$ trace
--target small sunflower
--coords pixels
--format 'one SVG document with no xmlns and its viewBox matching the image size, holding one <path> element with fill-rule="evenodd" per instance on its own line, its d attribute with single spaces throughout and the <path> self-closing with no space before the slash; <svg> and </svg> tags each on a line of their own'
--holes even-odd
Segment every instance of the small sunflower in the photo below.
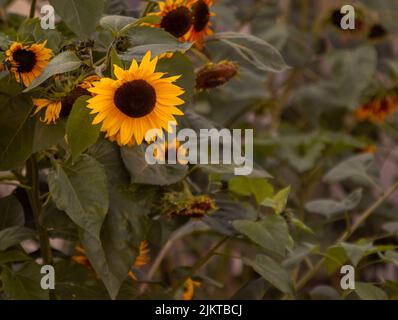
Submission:
<svg viewBox="0 0 398 320">
<path fill-rule="evenodd" d="M 166 31 L 173 35 L 173 36 L 182 40 L 185 35 L 190 31 L 193 25 L 193 16 L 187 1 L 185 0 L 167 0 L 163 1 L 158 1 L 159 11 L 152 14 L 162 17 L 160 23 L 155 26 L 162 28 Z"/>
<path fill-rule="evenodd" d="M 177 123 L 174 115 L 184 115 L 176 106 L 184 104 L 183 100 L 178 97 L 184 93 L 184 90 L 173 84 L 180 76 L 164 77 L 165 73 L 155 72 L 158 57 L 151 60 L 151 53 L 147 52 L 139 66 L 136 60 L 133 60 L 129 69 L 126 71 L 114 64 L 114 72 L 117 79 L 103 78 L 98 82 L 94 82 L 94 87 L 87 90 L 96 95 L 88 101 L 88 106 L 96 116 L 93 121 L 93 125 L 102 123 L 101 131 L 106 132 L 108 137 L 117 137 L 121 145 L 126 145 L 131 143 L 132 137 L 138 145 L 142 143 L 148 130 L 153 129 L 164 129 L 170 132 L 173 128 L 169 125 Z"/>
<path fill-rule="evenodd" d="M 148 242 L 144 240 L 145 241 L 141 241 L 139 248 L 139 254 L 136 258 L 134 262 L 133 266 L 137 268 L 141 268 L 149 263 L 150 259 L 149 254 L 149 246 Z M 128 271 L 128 275 L 131 279 L 136 280 L 137 280 L 136 276 L 132 270 Z"/>
<path fill-rule="evenodd" d="M 182 300 L 192 300 L 194 296 L 195 289 L 196 287 L 200 287 L 201 283 L 197 281 L 195 281 L 191 278 L 190 278 L 185 282 L 184 287 L 184 291 L 182 296 Z"/>
<path fill-rule="evenodd" d="M 216 14 L 211 12 L 211 7 L 213 4 L 213 0 L 191 0 L 189 4 L 192 8 L 193 20 L 193 25 L 191 29 L 184 38 L 186 42 L 187 41 L 193 42 L 200 49 L 204 48 L 203 47 L 204 38 L 213 34 L 213 32 L 210 27 L 211 23 L 210 18 Z"/>
<path fill-rule="evenodd" d="M 398 104 L 398 96 L 387 96 L 381 99 L 374 100 L 364 105 L 357 109 L 356 114 L 356 118 L 361 121 L 369 120 L 373 122 L 382 122 L 390 115 L 396 111 Z"/>
<path fill-rule="evenodd" d="M 92 85 L 93 81 L 96 81 L 100 78 L 97 76 L 89 76 L 83 80 L 83 82 L 76 87 L 65 96 L 61 99 L 49 99 L 43 98 L 37 99 L 33 99 L 33 103 L 36 108 L 34 114 L 38 114 L 41 110 L 45 109 L 44 119 L 40 119 L 47 124 L 56 123 L 59 118 L 63 118 L 69 116 L 70 113 L 75 102 L 80 96 L 87 95 L 91 95 L 89 91 L 86 90 L 93 86 Z"/>
<path fill-rule="evenodd" d="M 162 141 L 158 147 L 154 149 L 154 155 L 153 153 L 154 158 L 160 161 L 164 161 L 167 162 L 169 155 L 170 152 L 175 152 L 176 156 L 176 159 L 179 164 L 187 164 L 188 160 L 179 160 L 180 155 L 184 157 L 187 155 L 187 150 L 181 146 L 180 142 L 176 139 L 173 139 L 170 143 L 166 140 Z"/>
<path fill-rule="evenodd" d="M 15 77 L 18 82 L 22 81 L 25 86 L 29 86 L 32 81 L 40 75 L 52 56 L 52 50 L 45 47 L 46 41 L 40 44 L 38 43 L 30 45 L 25 45 L 18 42 L 14 42 L 6 52 L 6 59 L 11 65 L 11 72 L 14 73 Z"/>
</svg>

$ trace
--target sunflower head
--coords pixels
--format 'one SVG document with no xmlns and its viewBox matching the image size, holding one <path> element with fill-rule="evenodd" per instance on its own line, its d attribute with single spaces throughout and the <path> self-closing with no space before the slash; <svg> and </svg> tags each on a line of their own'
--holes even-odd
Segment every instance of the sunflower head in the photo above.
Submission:
<svg viewBox="0 0 398 320">
<path fill-rule="evenodd" d="M 139 65 L 136 60 L 133 60 L 129 69 L 125 71 L 116 65 L 114 67 L 114 73 L 117 79 L 103 78 L 99 81 L 93 83 L 93 87 L 87 90 L 96 96 L 88 100 L 88 106 L 92 111 L 93 114 L 97 114 L 94 119 L 93 124 L 103 123 L 101 129 L 109 137 L 117 138 L 120 145 L 128 145 L 133 139 L 137 144 L 141 144 L 148 130 L 155 129 L 160 129 L 171 130 L 170 123 L 176 124 L 176 120 L 174 116 L 183 114 L 176 106 L 184 104 L 183 100 L 178 97 L 185 92 L 174 83 L 180 76 L 164 77 L 164 73 L 156 72 L 157 57 L 151 60 L 151 53 L 147 52 Z"/>
<path fill-rule="evenodd" d="M 165 214 L 171 217 L 182 217 L 201 218 L 214 212 L 217 208 L 215 201 L 210 197 L 206 195 L 192 196 L 187 197 L 179 193 L 167 193 L 164 197 L 164 210 Z"/>
<path fill-rule="evenodd" d="M 192 28 L 189 33 L 186 34 L 185 39 L 187 41 L 193 42 L 199 49 L 203 48 L 204 37 L 214 34 L 210 28 L 211 24 L 210 18 L 216 14 L 210 11 L 213 4 L 213 0 L 192 0 L 188 3 L 192 10 L 193 22 Z"/>
<path fill-rule="evenodd" d="M 196 89 L 208 89 L 217 87 L 223 85 L 237 75 L 238 71 L 237 65 L 235 63 L 228 61 L 223 61 L 216 64 L 210 63 L 204 67 L 197 73 L 196 80 Z"/>
<path fill-rule="evenodd" d="M 158 2 L 159 8 L 159 12 L 153 14 L 160 16 L 161 20 L 157 26 L 163 29 L 171 34 L 177 38 L 181 38 L 189 32 L 192 27 L 193 23 L 193 16 L 189 6 L 186 0 L 167 0 Z"/>
<path fill-rule="evenodd" d="M 358 108 L 356 112 L 356 117 L 359 121 L 363 121 L 367 120 L 378 123 L 382 122 L 390 115 L 396 111 L 398 104 L 398 97 L 394 95 L 386 96 L 380 99 L 376 99 Z"/>
<path fill-rule="evenodd" d="M 52 50 L 45 47 L 46 41 L 40 44 L 38 43 L 30 45 L 25 45 L 18 42 L 14 42 L 6 52 L 6 61 L 10 63 L 11 67 L 11 72 L 14 74 L 17 81 L 20 82 L 22 81 L 25 86 L 29 86 L 30 83 L 41 74 L 43 70 L 48 63 L 52 56 Z"/>
</svg>

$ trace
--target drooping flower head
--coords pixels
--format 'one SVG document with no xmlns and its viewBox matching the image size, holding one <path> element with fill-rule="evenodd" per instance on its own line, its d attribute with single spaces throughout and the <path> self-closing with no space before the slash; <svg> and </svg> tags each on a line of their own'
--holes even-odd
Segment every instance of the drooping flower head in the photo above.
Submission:
<svg viewBox="0 0 398 320">
<path fill-rule="evenodd" d="M 211 23 L 210 18 L 216 14 L 211 12 L 211 7 L 213 4 L 213 0 L 191 0 L 189 4 L 192 10 L 193 20 L 193 24 L 191 30 L 186 35 L 184 40 L 192 42 L 199 48 L 203 48 L 204 37 L 214 34 L 210 27 Z"/>
<path fill-rule="evenodd" d="M 182 39 L 191 29 L 193 24 L 193 16 L 189 6 L 186 0 L 167 0 L 163 1 L 158 1 L 159 11 L 152 14 L 161 16 L 161 22 L 156 26 L 162 28 L 166 31 L 173 35 L 174 37 Z"/>
<path fill-rule="evenodd" d="M 10 63 L 11 67 L 11 71 L 14 75 L 17 81 L 20 82 L 22 81 L 25 86 L 29 86 L 30 83 L 41 74 L 44 68 L 45 68 L 52 56 L 52 50 L 45 47 L 46 45 L 46 41 L 40 44 L 38 43 L 30 45 L 25 45 L 18 42 L 14 42 L 6 52 L 6 61 Z"/>
<path fill-rule="evenodd" d="M 174 115 L 184 115 L 176 106 L 184 104 L 183 100 L 178 97 L 185 91 L 174 83 L 180 76 L 164 77 L 165 73 L 155 71 L 158 58 L 151 59 L 151 53 L 147 52 L 139 66 L 136 60 L 133 60 L 129 69 L 124 70 L 116 65 L 114 67 L 114 73 L 117 79 L 103 78 L 99 81 L 93 83 L 94 87 L 87 90 L 96 95 L 88 101 L 88 106 L 92 111 L 93 114 L 97 114 L 94 119 L 93 124 L 97 124 L 102 123 L 101 131 L 106 133 L 107 137 L 114 137 L 119 141 L 121 145 L 128 145 L 133 139 L 137 144 L 141 144 L 145 137 L 147 131 L 153 129 L 164 129 L 168 131 L 172 130 L 170 123 L 176 124 L 177 122 Z"/>
</svg>

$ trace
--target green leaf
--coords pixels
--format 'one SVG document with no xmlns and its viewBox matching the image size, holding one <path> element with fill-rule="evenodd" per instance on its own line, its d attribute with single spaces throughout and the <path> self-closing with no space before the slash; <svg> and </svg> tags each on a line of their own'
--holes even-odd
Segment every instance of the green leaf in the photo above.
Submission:
<svg viewBox="0 0 398 320">
<path fill-rule="evenodd" d="M 232 223 L 235 229 L 249 238 L 249 239 L 263 248 L 279 254 L 279 255 L 284 256 L 286 249 L 292 247 L 292 240 L 289 234 L 288 226 L 285 221 L 281 216 L 273 215 L 267 215 L 264 220 L 256 222 L 245 220 L 237 220 Z"/>
<path fill-rule="evenodd" d="M 2 251 L 6 250 L 11 247 L 17 245 L 21 242 L 28 239 L 34 238 L 36 234 L 33 230 L 26 228 L 22 226 L 12 226 L 14 227 L 9 227 L 4 229 L 0 231 L 0 251 Z"/>
<path fill-rule="evenodd" d="M 119 190 L 110 186 L 111 190 L 110 206 L 108 214 L 101 233 L 101 241 L 99 241 L 86 232 L 83 236 L 83 243 L 88 257 L 92 265 L 103 281 L 112 299 L 116 297 L 121 285 L 126 278 L 128 272 L 132 266 L 135 258 L 138 254 L 140 242 L 145 239 L 145 235 L 148 228 L 148 223 L 146 215 L 149 211 L 149 202 L 152 200 L 147 200 L 147 195 Z"/>
<path fill-rule="evenodd" d="M 372 243 L 357 244 L 353 244 L 345 242 L 341 243 L 341 247 L 345 250 L 346 254 L 349 258 L 355 267 L 356 267 L 362 258 L 366 255 L 368 251 L 372 249 L 373 247 Z"/>
<path fill-rule="evenodd" d="M 108 30 L 116 34 L 122 30 L 125 27 L 129 25 L 138 21 L 136 18 L 126 16 L 112 15 L 107 15 L 109 16 L 105 16 L 100 19 L 99 23 L 103 28 Z"/>
<path fill-rule="evenodd" d="M 52 170 L 51 168 L 48 178 L 51 195 L 59 210 L 65 211 L 72 220 L 82 228 L 90 233 L 97 239 L 99 238 L 101 227 L 108 211 L 109 199 L 107 189 L 107 179 L 103 167 L 94 159 L 87 155 L 82 155 L 73 165 L 69 164 L 63 164 L 54 161 Z"/>
<path fill-rule="evenodd" d="M 320 214 L 324 216 L 329 219 L 330 219 L 341 213 L 348 212 L 356 208 L 359 204 L 361 200 L 362 196 L 362 189 L 357 189 L 341 201 L 337 201 L 328 199 L 322 199 L 309 202 L 305 205 L 306 210 L 312 213 Z"/>
<path fill-rule="evenodd" d="M 54 7 L 57 14 L 62 18 L 65 23 L 75 34 L 81 38 L 89 38 L 95 31 L 98 21 L 99 21 L 104 10 L 105 0 L 71 0 L 67 1 L 61 0 L 50 0 L 50 4 Z"/>
<path fill-rule="evenodd" d="M 285 293 L 293 293 L 294 290 L 292 282 L 287 271 L 281 267 L 281 265 L 276 262 L 272 259 L 264 255 L 257 255 L 254 261 L 244 258 L 243 260 L 246 264 L 250 266 L 266 280 L 275 287 L 281 291 Z"/>
<path fill-rule="evenodd" d="M 266 179 L 256 178 L 251 178 L 244 176 L 239 177 L 235 177 L 230 180 L 228 184 L 230 190 L 240 195 L 247 196 L 254 195 L 255 199 L 256 199 L 257 203 L 261 203 L 267 198 L 271 197 L 273 194 L 273 188 Z"/>
<path fill-rule="evenodd" d="M 0 111 L 1 115 L 0 120 L 0 171 L 3 171 L 16 168 L 23 165 L 24 163 L 29 157 L 32 151 L 35 119 L 31 117 L 33 106 L 30 98 L 24 95 L 12 96 L 11 97 L 0 95 Z"/>
<path fill-rule="evenodd" d="M 65 123 L 61 119 L 55 124 L 46 124 L 40 121 L 35 121 L 35 128 L 33 141 L 32 154 L 46 149 L 56 145 L 61 142 L 62 142 L 65 136 Z"/>
<path fill-rule="evenodd" d="M 360 282 L 356 282 L 355 285 L 355 291 L 362 300 L 388 300 L 388 296 L 387 295 L 383 290 L 369 283 Z"/>
<path fill-rule="evenodd" d="M 40 266 L 34 262 L 25 262 L 19 270 L 14 271 L 7 267 L 3 267 L 0 275 L 3 285 L 3 289 L 6 295 L 10 298 L 14 300 L 49 300 L 48 291 L 41 288 L 40 284 L 42 276 L 40 272 Z"/>
<path fill-rule="evenodd" d="M 73 162 L 86 150 L 97 141 L 98 137 L 99 137 L 101 125 L 100 124 L 94 125 L 92 123 L 95 115 L 90 114 L 91 110 L 87 106 L 87 101 L 90 97 L 86 96 L 82 96 L 77 99 L 74 104 L 66 125 L 66 133 L 68 138 L 68 142 L 71 148 Z"/>
<path fill-rule="evenodd" d="M 324 263 L 327 269 L 329 274 L 336 272 L 336 270 L 345 264 L 348 259 L 345 249 L 340 246 L 332 246 L 327 249 L 325 253 L 325 261 Z"/>
<path fill-rule="evenodd" d="M 135 146 L 131 148 L 124 148 L 121 150 L 122 158 L 126 167 L 130 174 L 130 180 L 132 184 L 165 185 L 170 185 L 178 182 L 184 178 L 188 171 L 188 166 L 179 164 L 157 164 L 151 165 L 146 162 L 145 157 L 145 148 L 141 145 L 139 146 Z"/>
<path fill-rule="evenodd" d="M 281 72 L 288 68 L 282 56 L 275 48 L 265 41 L 252 35 L 232 32 L 216 33 L 212 38 L 208 39 L 208 42 L 218 40 L 230 45 L 241 57 L 258 69 L 262 71 Z"/>
<path fill-rule="evenodd" d="M 265 199 L 261 204 L 261 205 L 273 208 L 274 209 L 276 214 L 278 215 L 280 214 L 285 210 L 290 192 L 291 191 L 291 187 L 290 186 L 281 190 L 275 195 L 271 198 Z"/>
<path fill-rule="evenodd" d="M 191 102 L 195 87 L 196 82 L 196 78 L 192 62 L 190 61 L 188 57 L 180 52 L 176 52 L 171 58 L 166 59 L 162 59 L 158 62 L 157 69 L 159 72 L 163 72 L 167 73 L 167 76 L 182 76 L 176 81 L 176 85 L 184 89 L 185 93 L 179 97 L 187 103 L 183 106 L 188 106 Z"/>
<path fill-rule="evenodd" d="M 27 92 L 35 88 L 54 75 L 61 74 L 72 71 L 80 67 L 82 63 L 80 59 L 78 58 L 74 52 L 70 51 L 66 51 L 59 54 L 53 58 L 45 68 L 41 74 L 31 82 L 29 86 L 23 92 Z"/>
<path fill-rule="evenodd" d="M 22 262 L 27 261 L 32 259 L 24 252 L 20 250 L 10 250 L 8 251 L 0 252 L 0 265 L 2 265 L 10 263 Z"/>
<path fill-rule="evenodd" d="M 134 59 L 141 60 L 148 50 L 152 52 L 152 56 L 157 56 L 161 54 L 161 53 L 181 51 L 184 52 L 191 48 L 192 43 L 186 42 L 181 42 L 171 35 L 165 31 L 159 28 L 147 27 L 134 27 L 125 34 L 129 36 L 130 40 L 133 45 L 133 48 L 128 50 L 125 54 L 122 55 L 122 59 L 126 61 L 130 62 Z"/>
<path fill-rule="evenodd" d="M 374 178 L 368 174 L 369 169 L 373 166 L 374 162 L 374 156 L 371 154 L 361 154 L 349 158 L 343 161 L 333 168 L 324 176 L 323 181 L 328 183 L 332 183 L 339 182 L 349 179 L 360 182 L 375 185 Z"/>
<path fill-rule="evenodd" d="M 25 222 L 24 212 L 22 207 L 18 199 L 11 195 L 0 199 L 0 230 L 11 227 L 19 226 L 23 226 Z"/>
</svg>

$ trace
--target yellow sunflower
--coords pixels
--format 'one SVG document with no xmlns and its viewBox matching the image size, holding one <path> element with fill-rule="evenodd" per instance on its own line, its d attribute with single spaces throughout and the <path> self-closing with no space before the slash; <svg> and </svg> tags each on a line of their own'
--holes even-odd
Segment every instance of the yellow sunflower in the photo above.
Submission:
<svg viewBox="0 0 398 320">
<path fill-rule="evenodd" d="M 182 300 L 192 300 L 194 295 L 195 287 L 200 287 L 201 283 L 197 281 L 192 280 L 192 278 L 190 278 L 185 282 L 184 287 L 184 291 L 182 296 Z"/>
<path fill-rule="evenodd" d="M 211 7 L 213 4 L 213 0 L 191 0 L 188 5 L 192 8 L 193 22 L 192 28 L 190 30 L 184 37 L 184 40 L 192 42 L 200 49 L 204 48 L 203 47 L 204 38 L 213 34 L 213 32 L 210 27 L 211 23 L 210 18 L 216 14 L 211 12 Z"/>
<path fill-rule="evenodd" d="M 159 12 L 152 13 L 153 15 L 157 15 L 161 17 L 161 22 L 155 26 L 162 28 L 177 38 L 184 40 L 184 36 L 191 30 L 193 23 L 193 18 L 192 13 L 188 4 L 187 0 L 166 0 L 164 1 L 159 1 L 158 4 L 159 8 Z"/>
<path fill-rule="evenodd" d="M 96 116 L 93 121 L 93 125 L 102 123 L 101 131 L 106 132 L 108 137 L 114 137 L 119 134 L 118 138 L 122 146 L 131 143 L 132 137 L 137 144 L 141 144 L 145 137 L 147 131 L 151 129 L 164 129 L 170 132 L 173 128 L 169 125 L 177 123 L 174 115 L 184 115 L 176 106 L 184 104 L 183 100 L 178 97 L 185 92 L 178 86 L 173 84 L 180 76 L 164 77 L 165 73 L 155 72 L 158 57 L 151 60 L 151 52 L 147 52 L 139 66 L 136 60 L 133 60 L 129 69 L 126 71 L 114 64 L 114 73 L 117 79 L 103 78 L 98 82 L 93 83 L 94 87 L 87 90 L 96 95 L 88 101 L 88 106 Z"/>
<path fill-rule="evenodd" d="M 378 123 L 382 122 L 390 115 L 395 112 L 398 106 L 398 97 L 393 95 L 391 96 L 387 96 L 381 99 L 374 100 L 360 107 L 356 111 L 356 117 L 359 121 L 363 121 L 368 120 Z"/>
<path fill-rule="evenodd" d="M 68 93 L 64 98 L 60 99 L 53 99 L 55 100 L 45 98 L 33 99 L 33 103 L 36 108 L 34 115 L 38 114 L 41 110 L 45 109 L 44 118 L 39 119 L 43 122 L 47 124 L 56 123 L 59 118 L 67 117 L 70 113 L 75 102 L 80 96 L 87 95 L 91 95 L 89 91 L 86 90 L 93 86 L 92 85 L 93 81 L 97 81 L 101 78 L 95 75 L 94 76 L 90 76 L 84 79 L 81 84 L 80 84 Z"/>
<path fill-rule="evenodd" d="M 6 52 L 6 59 L 11 65 L 11 72 L 14 73 L 15 77 L 18 82 L 22 81 L 25 86 L 29 86 L 32 81 L 40 75 L 52 56 L 52 49 L 45 48 L 46 42 L 46 41 L 40 44 L 25 45 L 18 42 L 14 42 L 11 46 Z"/>
</svg>

